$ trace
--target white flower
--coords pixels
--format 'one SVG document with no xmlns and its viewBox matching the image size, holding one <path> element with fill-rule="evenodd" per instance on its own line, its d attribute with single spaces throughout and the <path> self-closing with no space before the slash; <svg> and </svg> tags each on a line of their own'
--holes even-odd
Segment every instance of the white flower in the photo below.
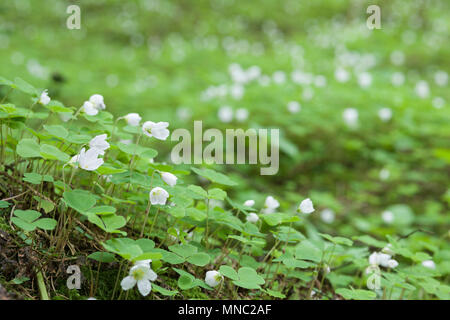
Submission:
<svg viewBox="0 0 450 320">
<path fill-rule="evenodd" d="M 277 84 L 283 84 L 286 80 L 286 75 L 284 71 L 278 70 L 279 71 L 275 71 L 272 76 L 273 81 Z"/>
<path fill-rule="evenodd" d="M 247 200 L 244 202 L 244 206 L 252 207 L 255 203 L 255 201 L 253 200 Z"/>
<path fill-rule="evenodd" d="M 403 64 L 405 59 L 405 56 L 403 52 L 401 51 L 395 50 L 397 51 L 393 51 L 390 56 L 391 63 L 398 66 Z"/>
<path fill-rule="evenodd" d="M 301 110 L 301 106 L 299 102 L 295 101 L 290 101 L 287 105 L 288 111 L 291 113 L 296 113 L 300 111 Z"/>
<path fill-rule="evenodd" d="M 432 106 L 437 109 L 441 109 L 445 104 L 445 100 L 441 97 L 436 97 L 434 98 L 433 98 L 432 102 Z"/>
<path fill-rule="evenodd" d="M 389 108 L 382 108 L 378 111 L 378 115 L 380 119 L 384 122 L 385 122 L 389 121 L 392 117 L 392 110 Z"/>
<path fill-rule="evenodd" d="M 206 284 L 207 284 L 212 287 L 214 287 L 218 285 L 223 279 L 223 276 L 217 271 L 209 271 L 206 273 L 205 280 Z"/>
<path fill-rule="evenodd" d="M 147 121 L 143 124 L 142 128 L 143 132 L 149 137 L 154 137 L 157 139 L 162 140 L 166 140 L 170 133 L 168 129 L 166 128 L 170 125 L 169 124 L 168 122 L 159 122 L 155 123 L 151 121 Z"/>
<path fill-rule="evenodd" d="M 357 79 L 358 81 L 359 86 L 363 88 L 366 88 L 370 86 L 372 82 L 372 78 L 371 74 L 367 72 L 362 72 L 364 73 L 359 74 Z"/>
<path fill-rule="evenodd" d="M 335 219 L 335 214 L 333 210 L 329 209 L 324 209 L 320 214 L 321 220 L 328 224 L 331 224 Z"/>
<path fill-rule="evenodd" d="M 351 127 L 353 127 L 357 125 L 358 121 L 358 112 L 356 109 L 352 108 L 348 108 L 344 110 L 343 114 L 343 118 L 347 125 Z"/>
<path fill-rule="evenodd" d="M 142 119 L 138 113 L 130 113 L 126 115 L 125 114 L 124 118 L 126 121 L 128 125 L 137 127 Z"/>
<path fill-rule="evenodd" d="M 388 169 L 384 168 L 380 170 L 379 174 L 379 178 L 382 180 L 386 180 L 388 179 L 390 175 L 390 171 Z"/>
<path fill-rule="evenodd" d="M 244 93 L 244 88 L 242 85 L 238 84 L 234 84 L 230 89 L 230 93 L 233 98 L 237 100 L 240 100 L 242 97 Z"/>
<path fill-rule="evenodd" d="M 423 262 L 422 260 L 422 265 L 427 268 L 431 269 L 435 269 L 436 267 L 435 263 L 433 262 L 435 261 L 429 260 L 424 260 Z"/>
<path fill-rule="evenodd" d="M 104 155 L 105 151 L 106 150 L 110 147 L 109 143 L 106 141 L 107 137 L 107 134 L 103 134 L 95 137 L 90 141 L 89 145 L 91 149 L 96 149 L 99 155 Z"/>
<path fill-rule="evenodd" d="M 58 114 L 58 115 L 63 122 L 65 122 L 69 121 L 72 117 L 72 113 L 68 112 L 61 112 L 59 113 Z"/>
<path fill-rule="evenodd" d="M 134 266 L 138 266 L 141 265 L 146 266 L 150 268 L 150 266 L 152 261 L 151 259 L 147 259 L 145 260 L 141 260 L 135 261 Z"/>
<path fill-rule="evenodd" d="M 313 209 L 313 204 L 311 200 L 308 198 L 304 200 L 299 204 L 298 211 L 303 212 L 301 213 L 309 214 L 315 211 L 314 207 Z"/>
<path fill-rule="evenodd" d="M 391 211 L 387 210 L 386 210 L 382 212 L 382 220 L 387 224 L 391 224 L 394 220 L 394 215 Z"/>
<path fill-rule="evenodd" d="M 85 148 L 82 148 L 82 149 L 79 154 L 71 158 L 72 159 L 68 162 L 71 163 L 78 163 L 79 167 L 85 170 L 89 171 L 93 171 L 99 168 L 104 162 L 102 158 L 98 158 L 99 152 L 98 154 L 98 150 L 94 149 L 89 149 L 86 153 Z"/>
<path fill-rule="evenodd" d="M 134 142 L 130 139 L 120 139 L 119 142 L 125 144 L 125 145 L 129 145 L 133 143 Z"/>
<path fill-rule="evenodd" d="M 391 82 L 393 85 L 398 87 L 399 86 L 403 85 L 405 81 L 405 77 L 403 73 L 401 72 L 396 72 L 392 74 L 391 78 Z"/>
<path fill-rule="evenodd" d="M 98 109 L 96 109 L 92 103 L 88 101 L 85 101 L 82 107 L 83 110 L 87 115 L 94 116 L 98 114 Z"/>
<path fill-rule="evenodd" d="M 434 76 L 435 83 L 439 86 L 442 86 L 440 87 L 447 85 L 448 81 L 448 76 L 447 72 L 440 70 L 441 71 L 437 71 Z"/>
<path fill-rule="evenodd" d="M 161 205 L 165 205 L 168 197 L 169 197 L 169 195 L 167 191 L 160 187 L 156 187 L 151 190 L 149 195 L 151 204 L 154 205 L 160 204 Z"/>
<path fill-rule="evenodd" d="M 89 102 L 91 102 L 96 109 L 100 111 L 100 110 L 104 110 L 106 107 L 104 103 L 104 99 L 102 95 L 98 94 L 94 94 L 89 98 Z"/>
<path fill-rule="evenodd" d="M 167 172 L 161 172 L 160 174 L 163 181 L 167 184 L 172 187 L 176 185 L 177 181 L 177 177 L 171 173 Z"/>
<path fill-rule="evenodd" d="M 259 220 L 259 216 L 258 215 L 254 213 L 250 213 L 246 218 L 247 221 L 253 223 L 257 222 Z"/>
<path fill-rule="evenodd" d="M 390 268 L 396 268 L 398 266 L 398 262 L 396 260 L 392 259 L 391 259 L 387 261 L 387 267 Z"/>
<path fill-rule="evenodd" d="M 276 199 L 271 196 L 268 196 L 265 201 L 265 203 L 263 211 L 265 213 L 271 213 L 275 212 L 275 209 L 279 207 L 279 203 Z"/>
<path fill-rule="evenodd" d="M 156 280 L 157 274 L 148 266 L 143 264 L 139 264 L 132 267 L 128 276 L 121 281 L 121 285 L 122 289 L 126 291 L 131 289 L 137 284 L 138 289 L 142 296 L 147 296 L 151 291 L 151 281 Z"/>
<path fill-rule="evenodd" d="M 86 300 L 98 300 L 94 297 L 90 297 Z"/>
<path fill-rule="evenodd" d="M 51 100 L 49 96 L 48 95 L 48 91 L 47 89 L 45 90 L 41 93 L 39 100 L 39 104 L 40 103 L 43 105 L 47 105 Z"/>
<path fill-rule="evenodd" d="M 415 91 L 418 96 L 423 99 L 428 97 L 430 93 L 430 91 L 429 86 L 427 82 L 423 80 L 422 80 L 418 82 L 415 87 Z"/>
<path fill-rule="evenodd" d="M 384 267 L 388 267 L 388 261 L 391 260 L 391 256 L 387 254 L 380 252 L 373 252 L 369 257 L 369 264 L 374 265 L 380 265 Z"/>
<path fill-rule="evenodd" d="M 233 111 L 231 107 L 227 106 L 224 106 L 219 109 L 218 114 L 219 120 L 224 123 L 228 123 L 232 121 L 233 115 Z"/>
<path fill-rule="evenodd" d="M 243 108 L 240 108 L 236 110 L 236 120 L 240 122 L 245 122 L 243 121 L 247 120 L 249 113 L 247 109 Z"/>
<path fill-rule="evenodd" d="M 334 75 L 337 81 L 340 82 L 346 82 L 350 79 L 350 75 L 348 71 L 342 68 L 338 68 L 337 70 L 336 68 Z"/>
</svg>

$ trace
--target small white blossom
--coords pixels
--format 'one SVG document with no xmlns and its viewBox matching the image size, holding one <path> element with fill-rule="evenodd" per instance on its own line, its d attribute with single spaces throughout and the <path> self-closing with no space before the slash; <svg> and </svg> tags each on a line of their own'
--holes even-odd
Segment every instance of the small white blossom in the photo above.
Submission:
<svg viewBox="0 0 450 320">
<path fill-rule="evenodd" d="M 416 94 L 421 98 L 424 99 L 428 97 L 430 93 L 430 89 L 428 84 L 426 81 L 422 80 L 416 84 L 415 89 Z"/>
<path fill-rule="evenodd" d="M 172 187 L 176 185 L 177 181 L 178 178 L 173 174 L 168 172 L 161 172 L 160 174 L 163 181 L 167 184 Z"/>
<path fill-rule="evenodd" d="M 380 265 L 384 267 L 388 267 L 388 261 L 391 260 L 391 256 L 387 254 L 380 252 L 373 252 L 369 257 L 369 264 L 374 265 Z"/>
<path fill-rule="evenodd" d="M 324 209 L 320 214 L 322 221 L 328 224 L 330 224 L 334 222 L 335 218 L 335 214 L 333 210 L 329 209 Z"/>
<path fill-rule="evenodd" d="M 129 275 L 121 281 L 121 285 L 122 289 L 126 291 L 131 289 L 137 284 L 138 289 L 142 296 L 147 296 L 151 291 L 151 281 L 156 281 L 157 275 L 150 267 L 145 264 L 139 264 L 134 266 L 130 270 Z"/>
<path fill-rule="evenodd" d="M 379 175 L 380 180 L 387 180 L 390 176 L 390 171 L 388 169 L 384 168 L 380 170 Z"/>
<path fill-rule="evenodd" d="M 49 96 L 48 95 L 48 91 L 47 89 L 45 90 L 41 93 L 39 100 L 39 104 L 40 103 L 43 105 L 47 105 L 51 100 Z"/>
<path fill-rule="evenodd" d="M 149 137 L 154 137 L 157 139 L 162 140 L 166 140 L 170 133 L 168 129 L 166 128 L 170 125 L 169 124 L 168 122 L 159 122 L 155 123 L 151 121 L 147 121 L 143 124 L 142 128 L 143 132 Z"/>
<path fill-rule="evenodd" d="M 228 123 L 232 121 L 233 117 L 233 111 L 231 107 L 227 106 L 224 106 L 220 108 L 218 112 L 218 117 L 220 121 L 224 123 Z"/>
<path fill-rule="evenodd" d="M 136 127 L 140 125 L 139 124 L 141 120 L 142 119 L 138 113 L 130 113 L 126 115 L 125 114 L 124 118 L 126 121 L 128 125 Z"/>
<path fill-rule="evenodd" d="M 357 80 L 360 87 L 365 88 L 369 87 L 370 86 L 372 82 L 372 78 L 371 74 L 367 72 L 362 72 L 364 73 L 359 74 Z"/>
<path fill-rule="evenodd" d="M 436 97 L 434 98 L 433 98 L 432 102 L 432 106 L 437 109 L 441 109 L 445 104 L 445 100 L 441 97 Z"/>
<path fill-rule="evenodd" d="M 344 110 L 343 114 L 343 118 L 347 125 L 351 127 L 355 127 L 358 123 L 358 112 L 356 109 L 352 108 L 348 108 Z"/>
<path fill-rule="evenodd" d="M 96 108 L 94 106 L 91 102 L 87 101 L 85 101 L 82 107 L 83 110 L 87 115 L 94 116 L 98 114 L 99 110 Z"/>
<path fill-rule="evenodd" d="M 443 86 L 447 85 L 448 81 L 448 76 L 447 72 L 440 70 L 442 71 L 437 71 L 434 76 L 435 83 L 439 86 L 443 87 Z"/>
<path fill-rule="evenodd" d="M 263 208 L 263 213 L 271 213 L 275 212 L 275 209 L 279 207 L 280 204 L 279 203 L 274 197 L 270 196 L 268 196 L 265 201 L 264 210 Z"/>
<path fill-rule="evenodd" d="M 244 202 L 244 206 L 252 207 L 255 203 L 255 201 L 253 200 L 247 200 Z"/>
<path fill-rule="evenodd" d="M 394 220 L 394 215 L 391 211 L 387 210 L 386 210 L 382 212 L 382 220 L 387 224 L 391 224 Z"/>
<path fill-rule="evenodd" d="M 398 87 L 399 86 L 403 85 L 405 81 L 405 77 L 403 73 L 399 72 L 396 72 L 392 74 L 391 78 L 391 82 L 393 85 Z"/>
<path fill-rule="evenodd" d="M 242 122 L 246 121 L 249 115 L 249 113 L 247 109 L 244 108 L 240 108 L 236 110 L 236 114 L 235 115 L 236 119 L 238 122 Z"/>
<path fill-rule="evenodd" d="M 151 190 L 149 195 L 150 197 L 150 201 L 152 205 L 157 205 L 157 204 L 161 205 L 165 205 L 168 197 L 169 197 L 169 195 L 167 191 L 160 187 L 156 187 Z"/>
<path fill-rule="evenodd" d="M 398 262 L 396 260 L 392 259 L 391 259 L 387 261 L 387 267 L 390 268 L 396 268 L 398 266 Z"/>
<path fill-rule="evenodd" d="M 104 155 L 105 151 L 106 150 L 110 147 L 109 143 L 106 141 L 107 137 L 107 134 L 103 134 L 95 137 L 90 141 L 89 145 L 91 149 L 96 149 L 99 155 Z"/>
<path fill-rule="evenodd" d="M 426 260 L 422 261 L 422 266 L 423 266 L 430 269 L 436 269 L 436 266 L 433 260 Z"/>
<path fill-rule="evenodd" d="M 291 101 L 287 104 L 287 108 L 289 112 L 294 114 L 295 113 L 299 112 L 301 110 L 301 106 L 299 102 L 295 101 Z"/>
<path fill-rule="evenodd" d="M 104 99 L 102 95 L 98 94 L 94 94 L 89 98 L 89 102 L 91 102 L 96 109 L 100 111 L 106 109 L 106 107 L 104 103 Z"/>
<path fill-rule="evenodd" d="M 386 245 L 382 250 L 382 252 L 389 255 L 394 256 L 395 254 L 392 250 L 392 246 L 390 243 Z"/>
<path fill-rule="evenodd" d="M 78 163 L 79 167 L 82 169 L 89 171 L 94 171 L 100 167 L 104 162 L 102 158 L 98 158 L 99 152 L 95 149 L 90 149 L 86 152 L 84 147 L 80 152 L 80 154 L 74 157 L 73 156 L 71 160 L 72 164 L 74 162 Z"/>
<path fill-rule="evenodd" d="M 222 280 L 223 282 L 223 276 L 217 271 L 209 271 L 206 273 L 205 280 L 206 284 L 212 287 L 214 287 L 218 285 Z"/>
<path fill-rule="evenodd" d="M 392 110 L 389 108 L 382 108 L 378 111 L 378 115 L 380 119 L 384 122 L 385 122 L 389 121 L 392 117 Z"/>
<path fill-rule="evenodd" d="M 311 200 L 308 198 L 304 200 L 303 200 L 300 204 L 298 208 L 299 211 L 306 214 L 309 214 L 315 211 L 314 207 L 313 209 L 313 204 Z"/>
<path fill-rule="evenodd" d="M 259 216 L 258 215 L 254 213 L 250 213 L 246 218 L 247 221 L 252 223 L 256 223 L 259 219 Z"/>
<path fill-rule="evenodd" d="M 350 79 L 350 75 L 348 71 L 342 68 L 337 68 L 335 71 L 334 75 L 336 80 L 341 83 L 346 82 Z"/>
</svg>

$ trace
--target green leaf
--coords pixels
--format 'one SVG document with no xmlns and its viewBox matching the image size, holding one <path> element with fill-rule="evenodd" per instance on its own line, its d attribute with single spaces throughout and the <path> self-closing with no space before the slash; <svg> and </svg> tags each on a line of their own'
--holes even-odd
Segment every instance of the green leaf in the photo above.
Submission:
<svg viewBox="0 0 450 320">
<path fill-rule="evenodd" d="M 359 289 L 354 289 L 340 288 L 336 290 L 336 293 L 342 296 L 346 299 L 355 300 L 372 300 L 376 298 L 376 293 L 372 291 L 365 290 Z"/>
<path fill-rule="evenodd" d="M 308 260 L 316 262 L 320 262 L 322 258 L 322 251 L 318 248 L 312 243 L 308 240 L 304 240 L 299 244 L 298 244 L 295 250 L 295 255 L 297 259 L 304 260 Z"/>
<path fill-rule="evenodd" d="M 348 246 L 352 246 L 353 242 L 352 240 L 342 237 L 333 237 L 327 234 L 319 233 L 319 235 L 326 239 L 335 244 Z"/>
<path fill-rule="evenodd" d="M 68 130 L 64 127 L 60 125 L 45 125 L 43 126 L 46 131 L 50 133 L 50 135 L 63 139 L 65 139 L 69 134 Z"/>
<path fill-rule="evenodd" d="M 213 199 L 219 200 L 223 200 L 227 197 L 227 193 L 224 191 L 218 188 L 215 188 L 208 190 L 208 198 Z"/>
<path fill-rule="evenodd" d="M 208 254 L 204 253 L 196 253 L 186 259 L 188 260 L 187 261 L 192 264 L 203 267 L 203 266 L 207 265 L 210 261 L 210 257 Z"/>
<path fill-rule="evenodd" d="M 32 139 L 22 139 L 17 145 L 16 150 L 17 154 L 23 158 L 26 158 L 41 157 L 39 144 L 34 140 Z"/>
<path fill-rule="evenodd" d="M 42 175 L 32 172 L 30 173 L 24 173 L 24 176 L 23 181 L 28 182 L 32 184 L 33 184 L 37 185 L 41 183 L 43 178 Z"/>
<path fill-rule="evenodd" d="M 14 81 L 16 88 L 21 91 L 28 94 L 37 96 L 40 95 L 40 92 L 34 87 L 23 79 L 17 77 Z"/>
<path fill-rule="evenodd" d="M 223 265 L 219 268 L 219 272 L 224 276 L 231 279 L 232 280 L 238 280 L 239 278 L 238 273 L 231 267 L 224 265 Z"/>
<path fill-rule="evenodd" d="M 152 284 L 152 289 L 157 292 L 158 292 L 164 296 L 174 296 L 179 293 L 178 291 L 174 291 L 168 290 L 157 285 L 153 283 Z"/>
<path fill-rule="evenodd" d="M 88 210 L 94 206 L 96 202 L 96 197 L 91 194 L 87 191 L 79 189 L 68 191 L 64 192 L 63 197 L 66 202 L 68 206 L 83 214 L 86 214 Z"/>
<path fill-rule="evenodd" d="M 198 250 L 197 247 L 187 244 L 178 244 L 170 246 L 169 245 L 169 250 L 170 250 L 175 253 L 184 258 L 186 258 L 193 255 L 197 253 Z"/>
<path fill-rule="evenodd" d="M 43 158 L 51 160 L 58 160 L 63 162 L 67 162 L 69 161 L 71 157 L 70 156 L 53 145 L 44 144 L 40 146 L 40 154 Z"/>
<path fill-rule="evenodd" d="M 116 261 L 115 255 L 109 252 L 103 252 L 97 251 L 99 252 L 95 252 L 87 256 L 90 258 L 90 259 L 105 263 L 110 263 Z"/>
<path fill-rule="evenodd" d="M 207 193 L 202 187 L 194 185 L 190 185 L 186 188 L 190 191 L 191 191 L 194 198 L 195 199 L 202 199 L 206 198 L 208 194 Z"/>
<path fill-rule="evenodd" d="M 37 219 L 41 216 L 41 213 L 38 212 L 34 210 L 15 210 L 14 213 L 15 216 L 23 220 L 24 221 L 31 223 Z"/>
<path fill-rule="evenodd" d="M 34 222 L 33 224 L 37 227 L 44 230 L 52 230 L 56 227 L 57 223 L 57 221 L 53 219 L 49 218 L 43 218 Z"/>
<path fill-rule="evenodd" d="M 234 181 L 230 178 L 223 174 L 211 169 L 200 169 L 192 167 L 191 169 L 197 174 L 213 182 L 224 185 L 231 186 L 236 186 L 238 183 Z"/>
</svg>

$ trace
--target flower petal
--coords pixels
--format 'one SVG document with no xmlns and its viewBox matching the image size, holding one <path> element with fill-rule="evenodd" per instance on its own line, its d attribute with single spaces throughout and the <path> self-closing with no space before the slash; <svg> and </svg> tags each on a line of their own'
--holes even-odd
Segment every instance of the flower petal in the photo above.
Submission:
<svg viewBox="0 0 450 320">
<path fill-rule="evenodd" d="M 127 276 L 121 281 L 121 285 L 122 289 L 126 291 L 134 287 L 135 286 L 137 281 L 131 276 Z"/>
</svg>

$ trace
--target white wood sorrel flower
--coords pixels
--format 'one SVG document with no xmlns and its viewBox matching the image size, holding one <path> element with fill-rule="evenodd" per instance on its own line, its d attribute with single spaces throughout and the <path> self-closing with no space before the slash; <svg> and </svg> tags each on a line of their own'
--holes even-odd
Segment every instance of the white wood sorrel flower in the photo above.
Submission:
<svg viewBox="0 0 450 320">
<path fill-rule="evenodd" d="M 315 211 L 312 201 L 308 198 L 304 200 L 300 203 L 298 210 L 303 213 L 308 214 L 309 214 Z"/>
<path fill-rule="evenodd" d="M 87 101 L 85 101 L 82 107 L 82 110 L 88 115 L 93 116 L 97 115 L 99 111 L 94 106 L 91 102 Z"/>
<path fill-rule="evenodd" d="M 41 94 L 38 102 L 42 104 L 43 105 L 47 105 L 51 100 L 49 96 L 48 95 L 48 91 L 46 88 Z"/>
<path fill-rule="evenodd" d="M 92 103 L 95 108 L 100 111 L 106 109 L 103 96 L 99 94 L 94 94 L 89 98 L 89 102 Z"/>
<path fill-rule="evenodd" d="M 172 187 L 176 185 L 177 181 L 178 178 L 174 175 L 172 173 L 166 172 L 161 172 L 160 174 L 163 181 L 167 184 Z"/>
<path fill-rule="evenodd" d="M 106 149 L 107 150 L 110 146 L 109 144 L 106 140 L 107 138 L 107 134 L 103 134 L 95 137 L 90 141 L 89 145 L 91 149 L 95 149 L 100 155 L 104 155 Z"/>
<path fill-rule="evenodd" d="M 255 203 L 255 201 L 253 200 L 246 200 L 243 205 L 245 206 L 252 207 Z"/>
<path fill-rule="evenodd" d="M 161 205 L 165 205 L 168 197 L 169 197 L 169 193 L 167 191 L 160 187 L 156 187 L 151 190 L 149 195 L 151 204 L 153 205 L 157 205 L 157 204 Z"/>
<path fill-rule="evenodd" d="M 149 264 L 143 263 L 137 263 L 131 268 L 128 276 L 121 281 L 121 285 L 122 289 L 126 291 L 131 289 L 137 284 L 138 289 L 142 296 L 147 296 L 151 291 L 151 281 L 155 281 L 158 275 L 151 269 Z"/>
<path fill-rule="evenodd" d="M 279 203 L 274 197 L 270 196 L 268 196 L 265 201 L 263 212 L 263 213 L 267 213 L 266 214 L 275 212 L 275 209 L 279 207 Z"/>
<path fill-rule="evenodd" d="M 250 213 L 246 218 L 247 221 L 252 223 L 256 223 L 259 219 L 259 216 L 258 215 L 254 213 Z"/>
<path fill-rule="evenodd" d="M 142 127 L 143 133 L 149 137 L 154 137 L 157 139 L 162 140 L 166 140 L 169 135 L 169 130 L 166 128 L 170 125 L 169 124 L 168 122 L 159 122 L 155 123 L 151 121 L 146 121 L 143 125 Z"/>
<path fill-rule="evenodd" d="M 140 121 L 142 120 L 141 116 L 137 113 L 130 113 L 126 115 L 125 114 L 124 118 L 126 121 L 128 125 L 136 127 L 139 126 Z"/>
<path fill-rule="evenodd" d="M 206 284 L 207 284 L 212 287 L 214 287 L 218 285 L 223 279 L 223 277 L 218 271 L 212 270 L 214 271 L 209 271 L 206 273 L 205 280 Z"/>
<path fill-rule="evenodd" d="M 72 158 L 69 163 L 73 163 L 71 164 L 77 163 L 80 168 L 89 171 L 94 171 L 100 167 L 104 162 L 102 158 L 98 158 L 99 153 L 97 149 L 89 149 L 86 153 L 85 148 L 82 148 L 82 149 L 79 154 L 73 157 Z"/>
</svg>

